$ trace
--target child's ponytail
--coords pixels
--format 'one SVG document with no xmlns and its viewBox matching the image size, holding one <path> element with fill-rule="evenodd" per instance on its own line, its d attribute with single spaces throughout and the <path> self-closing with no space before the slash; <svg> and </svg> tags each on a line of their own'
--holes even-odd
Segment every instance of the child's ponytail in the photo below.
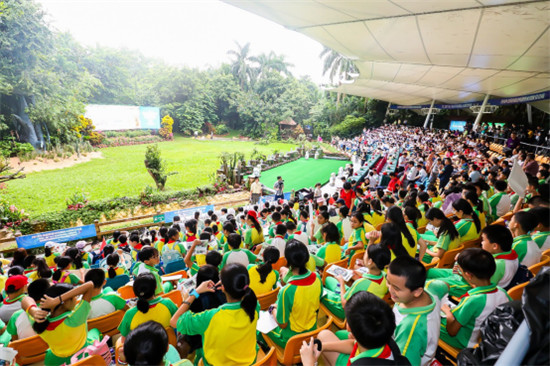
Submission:
<svg viewBox="0 0 550 366">
<path fill-rule="evenodd" d="M 74 287 L 69 284 L 59 283 L 61 284 L 56 284 L 50 287 L 46 290 L 44 295 L 54 298 L 56 298 L 69 291 Z M 46 330 L 50 323 L 48 319 L 46 319 L 42 322 L 35 322 L 32 326 L 33 330 L 38 334 L 42 333 Z M 62 305 L 60 304 L 52 309 L 42 309 L 45 310 L 50 310 L 50 313 L 52 313 Z"/>
<path fill-rule="evenodd" d="M 52 276 L 52 280 L 56 282 L 60 280 L 63 270 L 67 268 L 71 263 L 72 262 L 72 258 L 67 256 L 62 256 L 64 257 L 57 257 L 57 268 L 55 271 Z"/>
<path fill-rule="evenodd" d="M 279 251 L 275 246 L 270 246 L 265 249 L 263 254 L 264 264 L 258 265 L 257 270 L 260 276 L 260 283 L 265 283 L 269 274 L 271 273 L 273 269 L 272 265 L 278 261 L 280 257 Z"/>
<path fill-rule="evenodd" d="M 115 268 L 118 265 L 119 261 L 119 255 L 116 253 L 111 253 L 106 259 L 106 264 L 109 266 L 108 273 L 109 278 L 113 278 L 117 276 Z"/>
<path fill-rule="evenodd" d="M 251 322 L 253 322 L 255 318 L 255 314 L 257 305 L 257 298 L 254 292 L 247 284 L 245 290 L 245 293 L 241 300 L 241 308 L 246 312 L 249 317 Z"/>
<path fill-rule="evenodd" d="M 138 276 L 134 282 L 133 287 L 134 292 L 138 299 L 136 306 L 138 310 L 144 314 L 148 312 L 149 308 L 149 304 L 148 299 L 152 298 L 155 294 L 156 289 L 157 285 L 156 280 L 153 274 L 149 273 L 143 273 Z"/>
<path fill-rule="evenodd" d="M 66 254 L 66 255 L 72 258 L 76 269 L 80 269 L 83 267 L 82 260 L 82 255 L 81 251 L 77 248 L 72 248 L 67 249 Z"/>
<path fill-rule="evenodd" d="M 253 322 L 256 316 L 257 298 L 254 292 L 249 287 L 250 280 L 247 269 L 243 265 L 236 263 L 227 264 L 222 270 L 221 275 L 221 280 L 225 290 L 233 299 L 240 300 L 242 309 L 244 310 L 249 317 L 251 322 Z"/>
</svg>

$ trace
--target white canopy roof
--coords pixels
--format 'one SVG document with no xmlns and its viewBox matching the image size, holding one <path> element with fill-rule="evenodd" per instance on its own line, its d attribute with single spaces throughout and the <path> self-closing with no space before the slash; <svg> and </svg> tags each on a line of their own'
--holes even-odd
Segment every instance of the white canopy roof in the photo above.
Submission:
<svg viewBox="0 0 550 366">
<path fill-rule="evenodd" d="M 223 0 L 228 3 L 254 13 L 309 36 L 355 61 L 361 75 L 352 83 L 342 83 L 337 90 L 350 94 L 370 97 L 404 105 L 429 104 L 432 99 L 446 104 L 481 101 L 488 92 L 492 98 L 520 96 L 550 89 L 550 1 L 494 0 L 370 0 L 366 1 L 322 0 Z"/>
</svg>

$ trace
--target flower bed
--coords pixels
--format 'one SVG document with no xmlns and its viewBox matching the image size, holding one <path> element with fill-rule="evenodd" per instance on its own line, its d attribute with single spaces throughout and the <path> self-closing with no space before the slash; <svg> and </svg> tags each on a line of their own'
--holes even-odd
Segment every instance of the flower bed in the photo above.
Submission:
<svg viewBox="0 0 550 366">
<path fill-rule="evenodd" d="M 161 142 L 166 140 L 157 135 L 149 135 L 147 136 L 141 136 L 133 137 L 119 136 L 111 138 L 106 138 L 101 144 L 94 146 L 100 148 L 112 147 L 132 145 L 146 144 L 155 143 Z"/>
</svg>

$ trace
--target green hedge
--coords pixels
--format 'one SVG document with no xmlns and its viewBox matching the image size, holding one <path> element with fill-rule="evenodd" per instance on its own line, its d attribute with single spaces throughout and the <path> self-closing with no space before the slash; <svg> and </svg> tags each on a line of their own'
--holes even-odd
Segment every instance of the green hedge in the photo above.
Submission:
<svg viewBox="0 0 550 366">
<path fill-rule="evenodd" d="M 119 211 L 127 209 L 136 209 L 140 207 L 146 208 L 160 204 L 165 204 L 188 199 L 193 200 L 198 198 L 215 194 L 216 190 L 211 184 L 193 189 L 169 192 L 163 192 L 155 193 L 145 196 L 121 197 L 117 197 L 110 199 L 89 202 L 85 207 L 77 210 L 66 210 L 41 214 L 33 217 L 29 220 L 22 223 L 19 227 L 22 235 L 32 234 L 35 227 L 39 225 L 41 230 L 39 231 L 49 231 L 61 229 L 69 227 L 70 223 L 75 223 L 79 218 L 84 225 L 93 224 L 95 219 L 100 219 L 102 213 L 109 220 Z"/>
</svg>

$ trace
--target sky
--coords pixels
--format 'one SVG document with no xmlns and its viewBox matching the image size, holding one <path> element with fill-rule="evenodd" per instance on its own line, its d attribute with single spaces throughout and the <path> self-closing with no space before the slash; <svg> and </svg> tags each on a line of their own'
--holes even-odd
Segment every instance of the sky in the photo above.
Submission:
<svg viewBox="0 0 550 366">
<path fill-rule="evenodd" d="M 204 69 L 210 66 L 216 67 L 231 59 L 227 51 L 236 48 L 235 41 L 243 45 L 250 41 L 252 54 L 267 53 L 271 51 L 285 56 L 286 61 L 294 65 L 291 71 L 295 76 L 309 75 L 313 81 L 319 84 L 326 82 L 327 78 L 322 76 L 322 63 L 319 56 L 323 48 L 321 44 L 299 33 L 287 29 L 273 22 L 217 0 L 38 0 L 47 14 L 46 19 L 53 29 L 70 32 L 78 42 L 86 46 L 100 45 L 115 48 L 137 49 L 149 57 L 159 58 L 170 64 Z"/>
</svg>

